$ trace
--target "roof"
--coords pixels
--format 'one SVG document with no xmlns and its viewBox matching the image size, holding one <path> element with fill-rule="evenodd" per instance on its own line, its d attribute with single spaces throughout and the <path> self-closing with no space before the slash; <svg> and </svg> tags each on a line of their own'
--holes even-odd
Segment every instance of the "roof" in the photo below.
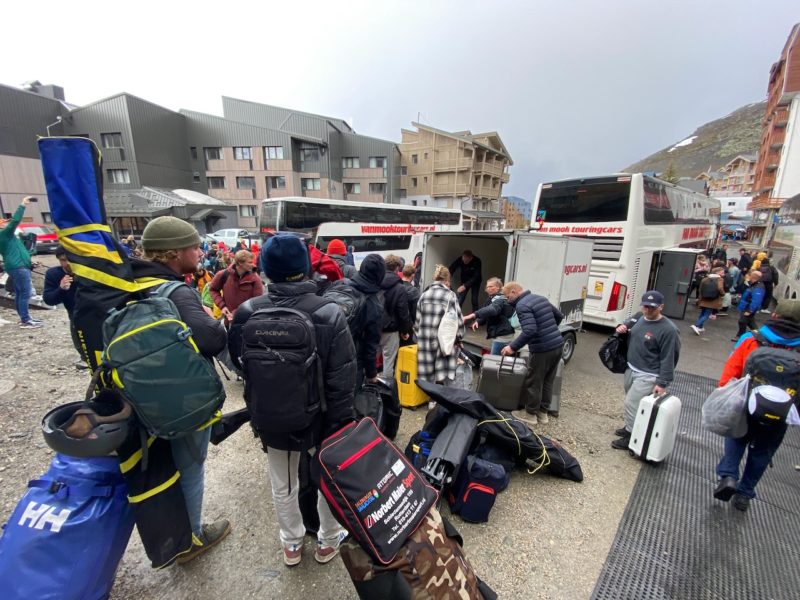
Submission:
<svg viewBox="0 0 800 600">
<path fill-rule="evenodd" d="M 210 207 L 226 208 L 233 206 L 228 203 L 210 196 L 189 190 L 172 190 L 150 187 L 145 187 L 137 189 L 105 191 L 104 198 L 107 215 L 111 217 L 134 216 L 156 216 L 169 213 L 172 208 L 190 205 L 196 206 L 200 209 Z"/>
<path fill-rule="evenodd" d="M 212 208 L 206 208 L 190 215 L 186 220 L 193 221 L 201 221 L 205 220 L 208 216 L 214 216 L 220 218 L 226 216 Z"/>
<path fill-rule="evenodd" d="M 452 133 L 428 125 L 424 125 L 416 122 L 412 122 L 413 126 L 419 129 L 423 129 L 459 140 L 469 144 L 473 144 L 500 154 L 506 157 L 511 165 L 513 165 L 513 161 L 507 151 L 498 134 L 495 132 L 473 135 L 468 131 Z M 495 137 L 502 149 L 496 148 L 478 141 L 475 137 Z"/>
<path fill-rule="evenodd" d="M 345 120 L 339 118 L 322 115 L 274 105 L 228 96 L 222 96 L 223 100 L 228 99 L 233 101 L 251 104 L 287 112 L 288 113 L 310 117 L 326 121 L 338 130 L 347 129 L 350 133 L 356 133 Z M 278 130 L 285 131 L 279 127 Z"/>
</svg>

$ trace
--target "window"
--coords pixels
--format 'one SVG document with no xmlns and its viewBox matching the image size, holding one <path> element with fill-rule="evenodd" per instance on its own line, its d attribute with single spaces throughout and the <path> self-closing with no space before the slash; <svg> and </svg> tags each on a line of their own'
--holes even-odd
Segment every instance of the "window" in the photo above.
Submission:
<svg viewBox="0 0 800 600">
<path fill-rule="evenodd" d="M 369 193 L 372 194 L 381 195 L 385 194 L 386 190 L 386 183 L 369 183 Z"/>
<path fill-rule="evenodd" d="M 361 194 L 361 187 L 360 183 L 344 183 L 346 194 Z"/>
<path fill-rule="evenodd" d="M 200 177 L 199 173 L 195 172 L 194 174 L 193 172 L 193 182 L 196 183 L 200 182 Z"/>
<path fill-rule="evenodd" d="M 428 178 L 429 177 L 425 176 L 423 178 L 423 183 L 427 184 L 428 182 Z"/>
<path fill-rule="evenodd" d="M 309 167 L 305 166 L 307 162 L 318 163 L 320 160 L 320 149 L 316 146 L 305 146 L 300 148 L 299 153 L 299 164 L 301 172 L 308 171 L 315 171 L 317 170 L 316 166 Z"/>
<path fill-rule="evenodd" d="M 550 188 L 542 190 L 539 202 L 538 210 L 546 210 L 547 219 L 553 222 L 564 222 L 568 223 L 625 221 L 627 219 L 630 190 L 630 183 L 614 182 L 554 185 Z"/>
<path fill-rule="evenodd" d="M 301 186 L 303 190 L 320 190 L 320 178 L 301 178 Z"/>
<path fill-rule="evenodd" d="M 342 160 L 342 168 L 349 168 L 353 169 L 360 168 L 360 161 L 359 157 L 344 157 Z"/>
<path fill-rule="evenodd" d="M 128 169 L 108 169 L 107 174 L 109 183 L 113 183 L 120 184 L 130 183 L 129 173 Z"/>
<path fill-rule="evenodd" d="M 195 147 L 190 147 L 190 154 L 192 159 L 195 160 L 198 158 L 197 153 L 197 148 Z"/>
<path fill-rule="evenodd" d="M 204 150 L 205 160 L 222 160 L 222 149 L 219 147 L 205 147 Z"/>
<path fill-rule="evenodd" d="M 46 224 L 48 223 L 52 223 L 52 217 L 50 212 L 42 212 L 41 214 L 42 218 L 42 222 Z"/>
<path fill-rule="evenodd" d="M 276 160 L 276 159 L 280 160 L 284 158 L 283 147 L 281 146 L 269 146 L 264 148 L 264 156 L 265 160 Z"/>
<path fill-rule="evenodd" d="M 255 177 L 244 176 L 246 177 L 236 177 L 236 185 L 238 189 L 255 189 Z"/>
<path fill-rule="evenodd" d="M 269 189 L 284 189 L 286 186 L 286 178 L 283 176 L 273 176 L 267 177 L 267 181 Z"/>
<path fill-rule="evenodd" d="M 248 205 L 239 205 L 239 215 L 242 217 L 256 217 L 256 206 Z"/>
<path fill-rule="evenodd" d="M 417 187 L 418 182 L 418 178 L 416 177 L 412 177 L 411 180 L 411 187 Z"/>
<path fill-rule="evenodd" d="M 407 175 L 407 166 L 401 166 L 401 176 L 403 176 Z"/>
<path fill-rule="evenodd" d="M 225 182 L 225 177 L 207 177 L 208 189 L 223 189 L 226 187 Z"/>
<path fill-rule="evenodd" d="M 369 157 L 369 168 L 386 168 L 387 164 L 387 160 L 386 157 Z M 412 160 L 413 163 L 417 161 Z"/>
<path fill-rule="evenodd" d="M 119 148 L 123 147 L 122 140 L 122 136 L 120 132 L 116 132 L 114 133 L 101 133 L 101 139 L 103 148 Z"/>
<path fill-rule="evenodd" d="M 413 154 L 411 158 L 412 165 L 413 164 L 418 164 L 418 156 L 417 154 Z"/>
<path fill-rule="evenodd" d="M 402 188 L 398 190 L 398 198 L 403 199 L 407 198 L 407 190 Z M 413 204 L 416 205 L 416 201 L 413 201 Z"/>
<path fill-rule="evenodd" d="M 252 158 L 251 152 L 251 148 L 247 147 L 234 147 L 234 156 L 235 160 L 251 160 Z"/>
<path fill-rule="evenodd" d="M 377 236 L 348 236 L 347 241 L 349 245 L 353 245 L 356 252 L 368 252 L 398 250 L 408 250 L 413 236 L 393 235 Z M 333 238 L 323 237 L 317 238 L 323 247 L 327 247 L 327 245 Z"/>
<path fill-rule="evenodd" d="M 424 160 L 427 160 L 428 158 L 428 152 L 424 152 L 423 156 Z"/>
</svg>

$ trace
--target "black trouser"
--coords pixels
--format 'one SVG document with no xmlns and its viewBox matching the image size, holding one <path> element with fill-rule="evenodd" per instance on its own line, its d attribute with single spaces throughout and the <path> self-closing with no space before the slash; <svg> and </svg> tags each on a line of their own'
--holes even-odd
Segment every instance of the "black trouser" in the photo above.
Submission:
<svg viewBox="0 0 800 600">
<path fill-rule="evenodd" d="M 531 353 L 521 395 L 520 402 L 529 413 L 535 413 L 540 410 L 547 411 L 551 404 L 553 385 L 558 365 L 562 355 L 562 347 L 550 351 L 541 353 Z"/>
<path fill-rule="evenodd" d="M 764 283 L 765 292 L 761 308 L 764 309 L 769 309 L 773 294 L 774 285 L 772 281 Z"/>
<path fill-rule="evenodd" d="M 743 312 L 741 312 L 738 322 L 738 328 L 737 337 L 739 337 L 747 331 L 758 329 L 755 321 L 755 313 L 751 313 L 747 315 Z"/>
<path fill-rule="evenodd" d="M 477 311 L 480 307 L 478 303 L 478 299 L 481 286 L 481 282 L 479 280 L 476 284 L 466 288 L 464 291 L 457 294 L 459 304 L 462 308 L 468 292 L 471 292 L 472 312 Z"/>
</svg>

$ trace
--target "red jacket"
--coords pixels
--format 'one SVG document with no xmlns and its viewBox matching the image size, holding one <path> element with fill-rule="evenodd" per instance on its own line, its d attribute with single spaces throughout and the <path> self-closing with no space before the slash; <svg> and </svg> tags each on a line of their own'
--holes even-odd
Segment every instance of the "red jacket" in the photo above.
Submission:
<svg viewBox="0 0 800 600">
<path fill-rule="evenodd" d="M 210 283 L 210 294 L 216 306 L 221 310 L 227 307 L 232 313 L 246 300 L 263 295 L 264 287 L 260 278 L 254 271 L 240 277 L 233 265 L 226 269 L 218 272 Z M 226 278 L 223 286 L 222 277 Z"/>
<path fill-rule="evenodd" d="M 724 365 L 721 377 L 719 383 L 720 387 L 725 385 L 731 378 L 741 378 L 744 373 L 744 365 L 749 354 L 759 347 L 759 344 L 752 335 L 741 340 L 732 353 Z"/>
<path fill-rule="evenodd" d="M 326 254 L 322 253 L 319 249 L 312 245 L 309 245 L 309 257 L 312 271 L 316 272 L 327 277 L 328 281 L 332 282 L 342 279 L 342 273 L 337 263 Z"/>
</svg>

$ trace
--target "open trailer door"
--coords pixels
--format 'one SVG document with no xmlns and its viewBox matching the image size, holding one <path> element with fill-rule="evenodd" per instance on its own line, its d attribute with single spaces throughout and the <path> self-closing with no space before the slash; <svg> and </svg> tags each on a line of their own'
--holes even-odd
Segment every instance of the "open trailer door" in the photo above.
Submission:
<svg viewBox="0 0 800 600">
<path fill-rule="evenodd" d="M 689 298 L 689 291 L 694 274 L 694 267 L 697 257 L 702 251 L 697 249 L 683 248 L 676 248 L 653 253 L 653 268 L 651 272 L 651 278 L 652 284 L 648 287 L 659 291 L 664 295 L 665 301 L 663 314 L 669 318 L 680 319 L 684 318 Z"/>
</svg>

